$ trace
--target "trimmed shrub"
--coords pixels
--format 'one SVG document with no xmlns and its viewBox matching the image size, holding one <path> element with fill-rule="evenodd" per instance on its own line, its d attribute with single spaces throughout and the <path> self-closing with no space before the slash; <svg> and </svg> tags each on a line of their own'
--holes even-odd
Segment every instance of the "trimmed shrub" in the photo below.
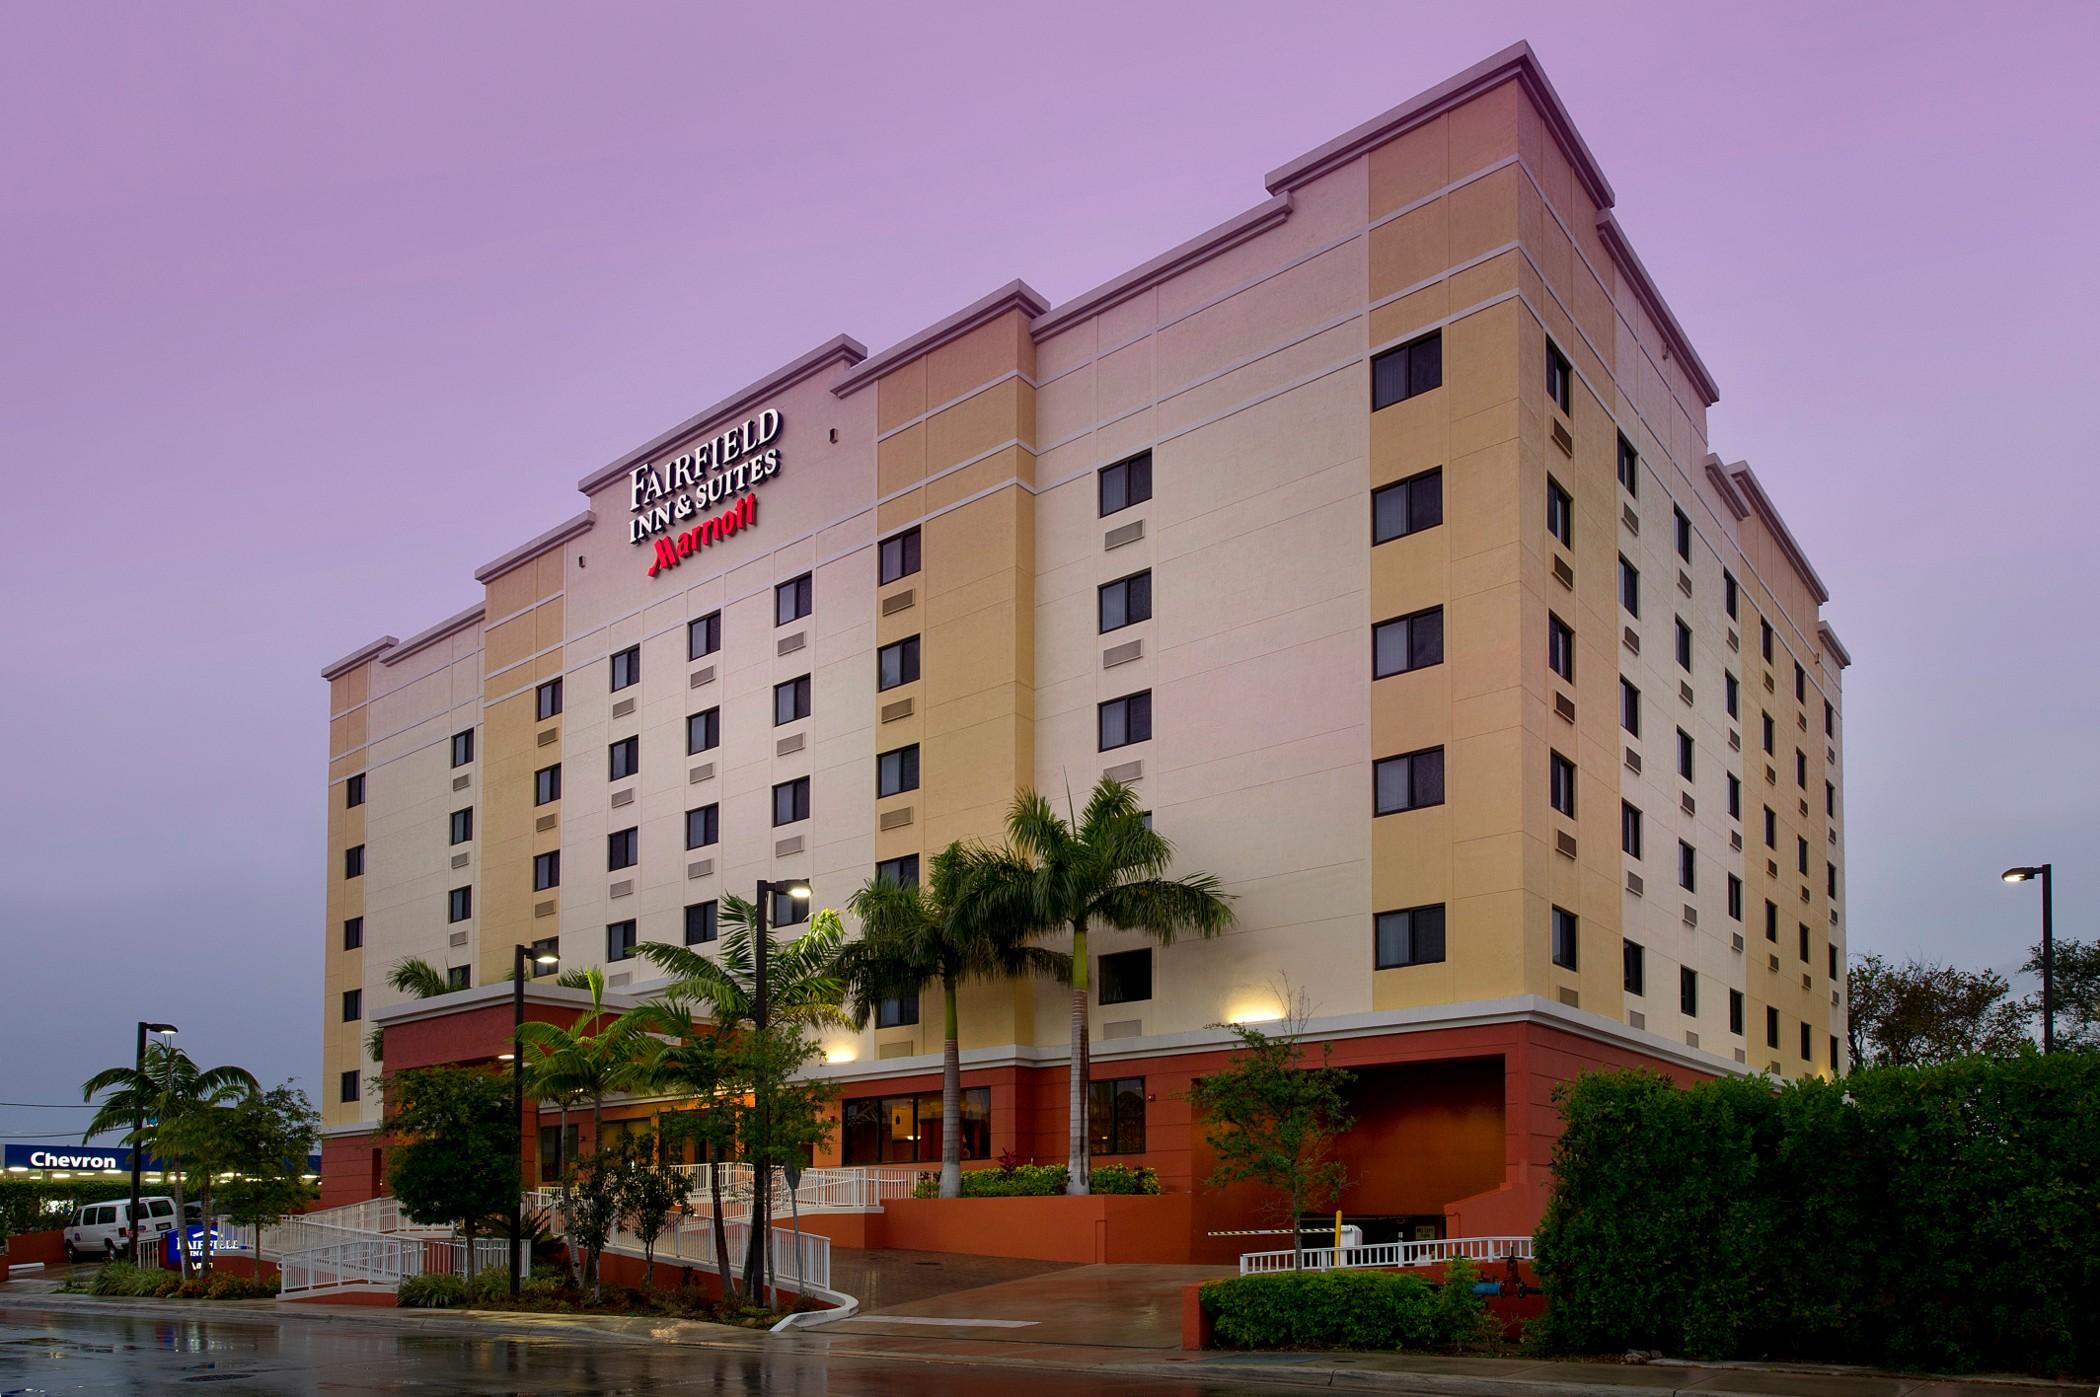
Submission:
<svg viewBox="0 0 2100 1397">
<path fill-rule="evenodd" d="M 1464 1347 L 1479 1343 L 1492 1327 L 1484 1300 L 1471 1289 L 1475 1275 L 1459 1262 L 1450 1281 L 1438 1288 L 1417 1274 L 1370 1271 L 1292 1272 L 1245 1276 L 1204 1284 L 1199 1296 L 1220 1346 L 1236 1348 L 1349 1349 L 1416 1349 Z"/>
<path fill-rule="evenodd" d="M 403 1281 L 398 1290 L 396 1302 L 398 1308 L 448 1308 L 463 1305 L 467 1299 L 467 1285 L 459 1276 L 448 1274 L 429 1274 L 409 1278 Z"/>
<path fill-rule="evenodd" d="M 966 1198 L 1056 1196 L 1066 1192 L 1070 1176 L 1065 1164 L 1037 1165 L 1030 1164 L 963 1171 L 961 1196 Z M 1156 1170 L 1119 1164 L 1106 1164 L 1096 1167 L 1089 1182 L 1093 1193 L 1109 1195 L 1158 1195 L 1162 1190 Z M 939 1196 L 938 1175 L 923 1175 L 915 1182 L 913 1198 L 930 1200 Z"/>
<path fill-rule="evenodd" d="M 1090 1188 L 1093 1193 L 1105 1195 L 1158 1195 L 1162 1191 L 1157 1171 L 1149 1167 L 1134 1167 L 1113 1162 L 1094 1167 L 1090 1177 Z"/>
</svg>

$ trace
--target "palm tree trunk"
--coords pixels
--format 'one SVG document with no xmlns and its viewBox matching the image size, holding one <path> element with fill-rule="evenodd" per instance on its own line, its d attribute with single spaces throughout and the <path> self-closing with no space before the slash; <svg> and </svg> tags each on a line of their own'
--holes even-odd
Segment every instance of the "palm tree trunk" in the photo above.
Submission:
<svg viewBox="0 0 2100 1397">
<path fill-rule="evenodd" d="M 189 1232 L 186 1213 L 186 1198 L 183 1173 L 178 1165 L 174 1171 L 174 1199 L 179 1270 L 182 1277 L 187 1280 L 190 1267 Z M 137 1220 L 133 1219 L 134 1236 L 137 1237 Z M 163 1160 L 163 1170 L 168 1168 L 170 1162 Z"/>
<path fill-rule="evenodd" d="M 201 1193 L 203 1228 L 202 1244 L 203 1248 L 199 1271 L 200 1276 L 209 1276 L 212 1269 L 214 1222 L 211 1204 L 211 1177 L 207 1171 L 202 1182 Z"/>
<path fill-rule="evenodd" d="M 1088 1013 L 1089 1009 L 1087 923 L 1081 918 L 1073 923 L 1068 1152 L 1068 1195 L 1084 1195 L 1090 1193 L 1089 1133 L 1087 1117 L 1088 1091 Z"/>
<path fill-rule="evenodd" d="M 943 1129 L 939 1196 L 944 1199 L 959 1198 L 961 1193 L 960 1081 L 958 1007 L 957 987 L 953 976 L 944 976 L 942 984 L 944 1003 L 944 1032 L 942 1094 L 942 1113 Z"/>
<path fill-rule="evenodd" d="M 567 1155 L 568 1146 L 567 1131 L 570 1104 L 568 1096 L 559 1098 L 559 1127 L 557 1139 L 558 1176 L 557 1181 L 558 1196 L 563 1200 L 562 1235 L 567 1253 L 572 1282 L 580 1292 L 582 1285 L 581 1257 L 572 1243 L 574 1231 L 570 1224 L 568 1205 L 573 1202 L 569 1185 L 569 1172 L 572 1164 Z"/>
<path fill-rule="evenodd" d="M 799 1219 L 799 1203 L 794 1190 L 791 1186 L 789 1196 L 795 1245 L 795 1259 L 794 1288 L 799 1300 L 803 1292 L 803 1280 L 801 1263 L 800 1244 L 802 1237 Z M 776 1306 L 778 1305 L 778 1288 L 775 1286 Z"/>
<path fill-rule="evenodd" d="M 719 1161 L 715 1159 L 712 1145 L 707 1145 L 707 1164 L 712 1211 L 712 1231 L 723 1302 L 727 1304 L 736 1298 L 729 1250 L 724 1227 L 723 1205 L 719 1169 Z"/>
<path fill-rule="evenodd" d="M 602 1242 L 595 1236 L 588 1250 L 586 1266 L 591 1298 L 594 1304 L 600 1297 L 600 1263 Z M 592 1102 L 592 1123 L 593 1127 L 592 1156 L 595 1163 L 600 1153 L 602 1142 L 602 1096 L 594 1096 Z"/>
</svg>

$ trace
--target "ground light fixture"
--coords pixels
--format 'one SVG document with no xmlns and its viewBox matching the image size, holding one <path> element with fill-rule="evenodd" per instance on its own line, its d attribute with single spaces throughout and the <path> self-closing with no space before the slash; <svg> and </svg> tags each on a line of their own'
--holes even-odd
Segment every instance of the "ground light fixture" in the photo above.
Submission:
<svg viewBox="0 0 2100 1397">
<path fill-rule="evenodd" d="M 127 1219 L 131 1245 L 131 1258 L 134 1264 L 140 1262 L 138 1217 L 140 1204 L 144 1117 L 142 1097 L 135 1115 L 132 1142 L 132 1163 L 129 1213 Z M 149 1034 L 172 1036 L 179 1032 L 175 1025 L 138 1020 L 136 1041 L 135 1064 L 140 1077 L 144 1076 L 146 1040 Z"/>
<path fill-rule="evenodd" d="M 2037 866 L 2008 868 L 2000 877 L 2010 885 L 2038 879 L 2041 884 L 2041 917 L 2042 1053 L 2053 1052 L 2054 1035 L 2053 954 L 2053 911 L 2052 864 L 2044 863 Z"/>
<path fill-rule="evenodd" d="M 802 880 L 759 880 L 756 884 L 755 908 L 753 1025 L 761 1034 L 768 1026 L 767 966 L 770 937 L 767 920 L 771 895 L 783 894 L 796 901 L 806 901 L 813 895 L 810 886 Z M 759 1242 L 751 1254 L 752 1268 L 746 1279 L 747 1293 L 763 1304 L 771 1234 L 770 1166 L 761 1159 L 753 1170 L 753 1219 Z M 766 1103 L 755 1095 L 754 1104 L 761 1143 L 767 1139 Z"/>
<path fill-rule="evenodd" d="M 510 1239 L 509 1294 L 514 1300 L 519 1295 L 521 1284 L 520 1254 L 523 1235 L 523 1215 L 522 1202 L 526 1133 L 523 1121 L 523 1074 L 522 1045 L 518 1038 L 524 1022 L 524 988 L 529 966 L 550 967 L 558 963 L 558 956 L 550 952 L 535 952 L 526 945 L 518 944 L 514 946 L 512 1051 L 499 1055 L 498 1061 L 509 1061 L 511 1065 L 513 1105 L 512 1121 L 520 1136 L 517 1146 L 518 1180 L 511 1218 Z"/>
</svg>

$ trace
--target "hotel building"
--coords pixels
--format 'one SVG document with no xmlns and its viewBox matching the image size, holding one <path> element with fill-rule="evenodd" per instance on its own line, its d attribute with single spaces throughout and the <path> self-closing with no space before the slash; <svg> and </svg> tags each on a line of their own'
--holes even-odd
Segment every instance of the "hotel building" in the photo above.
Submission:
<svg viewBox="0 0 2100 1397">
<path fill-rule="evenodd" d="M 1614 193 L 1527 45 L 1517 45 L 1268 173 L 1266 198 L 1242 214 L 1062 304 L 1016 280 L 877 354 L 840 335 L 580 478 L 582 510 L 476 570 L 474 604 L 404 641 L 384 636 L 330 665 L 324 1082 L 329 1194 L 339 1202 L 378 1187 L 372 1021 L 388 1028 L 387 1068 L 503 1052 L 514 946 L 605 967 L 619 1003 L 650 989 L 637 942 L 709 943 L 720 899 L 770 877 L 806 880 L 833 907 L 877 871 L 908 877 L 951 839 L 998 839 L 1017 787 L 1079 796 L 1103 774 L 1132 783 L 1185 870 L 1215 872 L 1236 901 L 1229 934 L 1157 947 L 1140 933 L 1095 934 L 1092 1113 L 1096 1156 L 1155 1165 L 1173 1191 L 1197 1191 L 1195 1231 L 1249 1225 L 1231 1197 L 1200 1190 L 1210 1164 L 1180 1091 L 1220 1056 L 1223 1021 L 1277 1018 L 1287 991 L 1356 1079 L 1345 1210 L 1388 1234 L 1528 1232 L 1545 1201 L 1556 1081 L 1597 1065 L 1646 1066 L 1680 1079 L 1763 1070 L 1789 1077 L 1843 1068 L 1842 646 L 1819 612 L 1828 595 L 1755 473 L 1708 443 L 1716 385 L 1617 222 Z M 970 987 L 961 1016 L 968 1152 L 1064 1158 L 1067 996 L 1049 982 Z M 844 1100 L 828 1163 L 938 1159 L 940 1019 L 931 998 L 823 1043 Z M 388 967 L 410 955 L 443 967 L 461 992 L 414 1002 L 387 988 Z M 573 1014 L 575 994 L 533 987 L 534 1015 Z"/>
</svg>

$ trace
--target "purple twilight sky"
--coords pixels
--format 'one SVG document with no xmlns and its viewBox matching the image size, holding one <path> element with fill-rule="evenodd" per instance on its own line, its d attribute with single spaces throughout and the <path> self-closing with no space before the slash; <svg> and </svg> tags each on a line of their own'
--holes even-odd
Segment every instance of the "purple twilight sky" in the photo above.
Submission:
<svg viewBox="0 0 2100 1397">
<path fill-rule="evenodd" d="M 172 1017 L 196 1056 L 316 1086 L 319 1042 L 326 661 L 383 632 L 406 636 L 478 599 L 471 569 L 577 510 L 576 478 L 719 396 L 843 330 L 878 348 L 1017 276 L 1062 300 L 1259 201 L 1263 172 L 1521 37 L 1531 40 L 1618 192 L 1620 218 L 1722 386 L 1713 444 L 1756 467 L 1835 595 L 1827 612 L 1857 660 L 1847 679 L 1850 945 L 2010 970 L 2035 932 L 2036 892 L 1997 883 L 2006 864 L 2055 859 L 2062 930 L 2087 935 L 2100 902 L 2095 620 L 2095 370 L 2099 8 L 2089 4 L 1467 6 L 1069 3 L 1054 6 L 42 5 L 0 8 L 0 828 L 0 1101 L 69 1102 L 88 1073 L 127 1055 L 135 1017 Z M 77 1112 L 0 1107 L 0 1133 L 61 1132 Z"/>
</svg>

